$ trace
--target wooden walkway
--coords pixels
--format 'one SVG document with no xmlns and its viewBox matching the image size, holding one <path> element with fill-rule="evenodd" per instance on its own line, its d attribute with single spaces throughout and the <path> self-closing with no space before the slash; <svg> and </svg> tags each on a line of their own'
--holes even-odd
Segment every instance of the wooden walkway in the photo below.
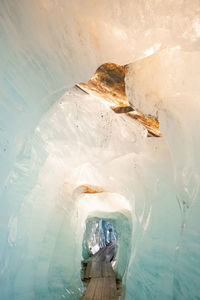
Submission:
<svg viewBox="0 0 200 300">
<path fill-rule="evenodd" d="M 89 259 L 87 265 L 84 277 L 84 280 L 90 280 L 84 295 L 81 299 L 84 300 L 119 300 L 119 296 L 117 294 L 116 278 L 111 263 L 112 258 L 114 257 L 115 251 L 115 245 L 111 244 L 102 248 L 94 255 Z"/>
</svg>

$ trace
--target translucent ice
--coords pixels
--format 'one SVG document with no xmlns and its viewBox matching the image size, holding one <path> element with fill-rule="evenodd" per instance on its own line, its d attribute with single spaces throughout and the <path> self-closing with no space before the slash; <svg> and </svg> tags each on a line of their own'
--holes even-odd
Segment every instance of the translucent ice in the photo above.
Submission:
<svg viewBox="0 0 200 300">
<path fill-rule="evenodd" d="M 0 7 L 0 161 L 0 287 L 2 300 L 78 299 L 83 291 L 80 274 L 85 226 L 88 217 L 114 219 L 116 231 L 121 233 L 121 239 L 116 258 L 115 271 L 123 276 L 126 287 L 126 300 L 164 299 L 199 299 L 200 244 L 199 221 L 200 208 L 199 195 L 199 101 L 200 61 L 199 57 L 200 39 L 200 0 L 139 1 L 43 0 L 1 0 Z M 143 113 L 159 119 L 163 138 L 147 138 L 147 132 L 144 127 L 124 114 L 115 114 L 105 100 L 90 96 L 73 87 L 78 82 L 87 82 L 96 69 L 106 61 L 127 65 L 126 90 L 129 102 Z"/>
</svg>

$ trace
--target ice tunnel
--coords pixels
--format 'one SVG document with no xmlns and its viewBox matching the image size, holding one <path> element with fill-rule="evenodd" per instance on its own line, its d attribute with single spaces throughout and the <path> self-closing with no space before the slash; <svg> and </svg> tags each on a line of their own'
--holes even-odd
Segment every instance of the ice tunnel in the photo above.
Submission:
<svg viewBox="0 0 200 300">
<path fill-rule="evenodd" d="M 116 242 L 116 254 L 112 265 L 117 277 L 121 277 L 124 292 L 119 300 L 200 300 L 200 136 L 199 132 L 200 92 L 200 0 L 194 0 L 140 0 L 95 0 L 0 0 L 0 7 L 0 223 L 0 300 L 26 300 L 57 299 L 80 300 L 86 289 L 81 279 L 82 262 L 89 255 L 88 240 L 95 247 L 104 246 L 103 237 L 98 230 L 94 236 L 94 224 L 105 222 L 102 228 L 112 228 L 113 235 L 110 242 Z"/>
</svg>

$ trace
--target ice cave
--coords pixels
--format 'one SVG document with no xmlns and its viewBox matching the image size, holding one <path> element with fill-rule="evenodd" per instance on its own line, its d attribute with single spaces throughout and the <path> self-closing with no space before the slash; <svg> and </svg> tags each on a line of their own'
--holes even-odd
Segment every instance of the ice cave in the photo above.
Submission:
<svg viewBox="0 0 200 300">
<path fill-rule="evenodd" d="M 84 265 L 104 249 L 109 249 L 106 259 L 120 284 L 122 292 L 112 300 L 200 300 L 200 135 L 199 130 L 200 98 L 200 0 L 0 0 L 0 213 L 0 300 L 81 300 L 87 288 L 82 278 Z M 111 300 L 102 296 L 99 300 Z"/>
</svg>

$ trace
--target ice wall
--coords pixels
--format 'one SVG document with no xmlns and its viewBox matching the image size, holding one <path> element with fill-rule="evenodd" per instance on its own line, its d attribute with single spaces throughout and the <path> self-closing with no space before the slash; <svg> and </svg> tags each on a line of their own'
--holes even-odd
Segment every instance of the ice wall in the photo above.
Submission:
<svg viewBox="0 0 200 300">
<path fill-rule="evenodd" d="M 135 63 L 129 66 L 126 83 L 127 94 L 130 102 L 144 113 L 159 117 L 160 124 L 162 132 L 167 143 L 172 157 L 174 169 L 174 179 L 176 186 L 176 197 L 180 207 L 180 212 L 182 216 L 182 222 L 180 238 L 177 244 L 174 277 L 174 296 L 176 299 L 183 298 L 185 299 L 191 297 L 195 299 L 199 297 L 199 281 L 200 275 L 198 266 L 200 265 L 199 249 L 200 236 L 198 216 L 200 212 L 199 195 L 199 168 L 200 164 L 198 152 L 199 146 L 198 118 L 199 110 L 199 97 L 200 93 L 199 84 L 200 80 L 199 71 L 200 69 L 199 52 L 186 52 L 176 48 L 161 51 L 149 57 Z"/>
<path fill-rule="evenodd" d="M 127 299 L 198 299 L 199 233 L 198 229 L 199 201 L 198 115 L 199 71 L 200 6 L 198 0 L 178 1 L 78 1 L 51 0 L 33 1 L 2 0 L 0 4 L 0 134 L 0 159 L 1 163 L 0 176 L 0 286 L 2 299 L 77 299 L 82 291 L 80 276 L 81 246 L 87 212 L 80 216 L 79 200 L 72 195 L 77 187 L 83 184 L 91 184 L 118 196 L 117 201 L 113 203 L 107 193 L 97 206 L 105 206 L 109 202 L 109 210 L 121 211 L 125 208 L 131 211 L 132 219 L 131 255 L 126 277 Z M 127 92 L 130 103 L 148 114 L 158 114 L 163 134 L 163 139 L 146 139 L 146 132 L 143 128 L 124 116 L 115 115 L 101 100 L 71 90 L 61 99 L 62 95 L 77 82 L 87 81 L 101 63 L 112 62 L 120 64 L 135 63 L 130 68 L 127 77 Z M 155 52 L 158 54 L 142 60 Z"/>
<path fill-rule="evenodd" d="M 134 294 L 140 297 L 142 284 L 143 297 L 168 296 L 172 297 L 173 259 L 181 223 L 179 210 L 175 197 L 171 160 L 167 146 L 162 139 L 146 139 L 147 133 L 145 129 L 127 116 L 115 114 L 106 103 L 97 98 L 85 94 L 77 89 L 73 89 L 68 92 L 46 113 L 38 126 L 29 146 L 32 152 L 19 163 L 23 171 L 20 175 L 16 170 L 16 182 L 10 182 L 10 191 L 14 204 L 15 213 L 10 217 L 8 227 L 8 234 L 5 238 L 2 249 L 3 265 L 1 288 L 4 297 L 19 299 L 47 298 L 58 299 L 62 297 L 69 299 L 77 299 L 83 291 L 80 279 L 81 253 L 85 222 L 88 215 L 95 211 L 101 211 L 109 213 L 127 211 L 131 214 L 133 233 L 125 236 L 124 244 L 131 242 L 129 249 L 130 259 L 129 265 L 126 269 L 126 277 L 127 299 L 131 299 Z M 103 192 L 86 196 L 77 193 L 78 187 L 86 185 L 99 186 Z M 25 190 L 21 187 L 25 184 Z"/>
<path fill-rule="evenodd" d="M 0 50 L 1 60 L 1 94 L 3 114 L 1 118 L 2 143 L 1 154 L 2 158 L 1 179 L 2 184 L 5 182 L 21 149 L 24 142 L 24 138 L 36 125 L 41 115 L 68 87 L 72 87 L 75 83 L 88 80 L 94 72 L 102 63 L 109 62 L 124 64 L 135 61 L 137 59 L 151 54 L 155 51 L 162 48 L 179 46 L 185 49 L 194 50 L 199 50 L 199 0 L 177 1 L 138 1 L 98 1 L 94 3 L 88 0 L 83 3 L 81 0 L 71 1 L 60 0 L 59 2 L 52 0 L 27 1 L 23 0 L 1 0 L 0 34 L 1 44 Z"/>
</svg>

